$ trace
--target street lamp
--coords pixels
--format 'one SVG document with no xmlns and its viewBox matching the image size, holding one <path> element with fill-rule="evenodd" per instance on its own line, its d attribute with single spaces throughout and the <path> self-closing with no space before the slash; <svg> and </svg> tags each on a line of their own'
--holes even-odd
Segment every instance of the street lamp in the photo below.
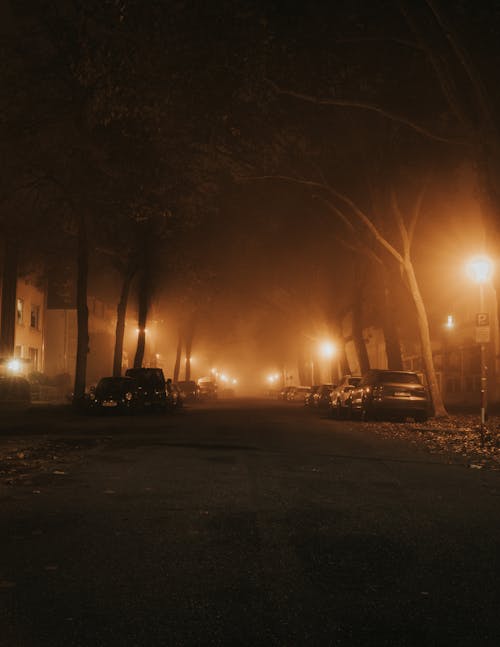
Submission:
<svg viewBox="0 0 500 647">
<path fill-rule="evenodd" d="M 7 364 L 7 368 L 10 373 L 17 374 L 21 372 L 21 370 L 22 366 L 20 361 L 21 360 L 13 358 L 15 359 L 10 359 Z"/>
<path fill-rule="evenodd" d="M 330 359 L 334 356 L 335 352 L 336 349 L 334 344 L 329 341 L 323 341 L 320 345 L 320 350 L 322 357 L 326 359 Z"/>
<path fill-rule="evenodd" d="M 482 255 L 476 256 L 469 260 L 466 267 L 468 275 L 473 281 L 479 285 L 479 311 L 476 315 L 476 342 L 480 343 L 481 379 L 481 442 L 484 443 L 484 435 L 487 404 L 487 377 L 486 354 L 486 345 L 490 340 L 489 312 L 485 312 L 484 285 L 492 278 L 493 268 L 493 262 L 487 257 Z"/>
</svg>

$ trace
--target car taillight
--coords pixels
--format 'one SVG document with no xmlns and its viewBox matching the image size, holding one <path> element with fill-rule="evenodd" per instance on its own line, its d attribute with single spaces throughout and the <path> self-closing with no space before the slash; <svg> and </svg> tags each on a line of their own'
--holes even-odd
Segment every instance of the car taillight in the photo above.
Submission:
<svg viewBox="0 0 500 647">
<path fill-rule="evenodd" d="M 95 393 L 90 393 L 89 398 L 90 396 L 90 400 L 95 400 Z"/>
<path fill-rule="evenodd" d="M 127 392 L 125 395 L 126 400 L 130 401 L 132 399 L 133 395 L 131 392 Z"/>
</svg>

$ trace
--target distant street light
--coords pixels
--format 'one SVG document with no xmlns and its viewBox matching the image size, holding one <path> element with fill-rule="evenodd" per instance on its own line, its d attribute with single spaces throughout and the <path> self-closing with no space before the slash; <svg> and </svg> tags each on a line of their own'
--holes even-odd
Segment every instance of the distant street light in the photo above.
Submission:
<svg viewBox="0 0 500 647">
<path fill-rule="evenodd" d="M 481 381 L 481 424 L 480 428 L 481 436 L 481 442 L 484 443 L 484 437 L 487 403 L 487 377 L 486 354 L 486 345 L 490 340 L 489 312 L 485 312 L 484 291 L 484 284 L 488 282 L 491 278 L 493 273 L 493 263 L 487 256 L 476 256 L 469 260 L 466 267 L 468 275 L 473 281 L 479 285 L 479 294 L 480 300 L 479 311 L 476 315 L 476 342 L 480 343 Z"/>
<path fill-rule="evenodd" d="M 448 315 L 447 318 L 445 325 L 446 328 L 451 330 L 452 329 L 455 327 L 455 321 L 453 315 Z"/>
<path fill-rule="evenodd" d="M 7 366 L 8 371 L 12 373 L 18 373 L 20 372 L 22 367 L 21 362 L 17 359 L 12 359 L 8 361 Z"/>
<path fill-rule="evenodd" d="M 334 344 L 332 342 L 328 341 L 323 341 L 320 345 L 320 352 L 323 358 L 327 359 L 331 359 L 335 354 L 336 352 L 336 348 Z"/>
<path fill-rule="evenodd" d="M 331 360 L 335 355 L 337 350 L 335 344 L 328 340 L 324 340 L 318 343 L 316 354 L 320 357 L 325 360 Z M 313 386 L 315 379 L 315 372 L 314 351 L 311 354 L 311 383 Z"/>
</svg>

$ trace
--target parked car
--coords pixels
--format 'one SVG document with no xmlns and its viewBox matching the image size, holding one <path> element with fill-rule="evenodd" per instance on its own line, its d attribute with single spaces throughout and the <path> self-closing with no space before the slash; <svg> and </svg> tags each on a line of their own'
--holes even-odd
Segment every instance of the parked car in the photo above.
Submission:
<svg viewBox="0 0 500 647">
<path fill-rule="evenodd" d="M 89 396 L 89 402 L 91 410 L 98 412 L 110 411 L 131 413 L 139 408 L 141 404 L 138 381 L 130 377 L 103 377 L 98 383 L 96 387 L 91 388 Z"/>
<path fill-rule="evenodd" d="M 325 408 L 330 406 L 330 395 L 334 387 L 334 384 L 323 384 L 318 387 L 317 391 L 313 394 L 313 406 L 320 408 Z"/>
<path fill-rule="evenodd" d="M 207 378 L 200 378 L 198 381 L 198 385 L 199 389 L 200 399 L 211 400 L 217 399 L 217 385 L 215 381 L 211 379 Z"/>
<path fill-rule="evenodd" d="M 195 381 L 190 380 L 188 381 L 177 381 L 176 385 L 180 393 L 181 398 L 185 401 L 197 401 L 200 397 L 200 389 Z"/>
<path fill-rule="evenodd" d="M 288 395 L 292 389 L 296 388 L 291 386 L 290 386 L 287 386 L 283 387 L 278 396 L 278 400 L 279 399 L 286 401 L 288 400 Z"/>
<path fill-rule="evenodd" d="M 422 422 L 426 421 L 430 413 L 431 405 L 427 390 L 421 382 L 417 373 L 406 371 L 396 371 L 377 369 L 372 369 L 364 375 L 358 385 L 351 391 L 351 415 L 366 420 L 384 417 L 402 419 L 412 417 L 417 421 Z"/>
<path fill-rule="evenodd" d="M 306 395 L 304 399 L 304 405 L 312 407 L 314 404 L 314 397 L 316 393 L 320 387 L 320 385 L 314 385 L 310 387 L 310 391 Z"/>
<path fill-rule="evenodd" d="M 311 391 L 311 387 L 305 386 L 292 386 L 287 393 L 287 401 L 292 402 L 304 402 L 305 398 Z"/>
<path fill-rule="evenodd" d="M 330 409 L 333 416 L 339 418 L 345 417 L 351 411 L 351 394 L 354 388 L 359 385 L 362 376 L 345 375 L 338 385 L 333 389 L 330 395 Z"/>
<path fill-rule="evenodd" d="M 31 403 L 31 393 L 30 384 L 27 379 L 19 376 L 4 376 L 0 378 L 0 410 L 11 409 L 24 409 L 29 407 Z"/>
<path fill-rule="evenodd" d="M 138 382 L 139 398 L 142 406 L 146 407 L 160 409 L 164 411 L 168 408 L 165 377 L 161 368 L 133 368 L 126 370 L 125 376 L 133 378 Z"/>
</svg>

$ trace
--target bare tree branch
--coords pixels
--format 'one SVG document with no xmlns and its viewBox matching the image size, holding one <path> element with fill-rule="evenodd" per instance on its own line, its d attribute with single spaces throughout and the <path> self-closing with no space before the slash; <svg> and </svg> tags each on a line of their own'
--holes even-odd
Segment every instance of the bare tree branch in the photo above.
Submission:
<svg viewBox="0 0 500 647">
<path fill-rule="evenodd" d="M 488 122 L 490 126 L 494 125 L 495 121 L 492 109 L 488 98 L 488 94 L 477 71 L 474 68 L 474 66 L 466 50 L 460 44 L 458 38 L 454 33 L 450 25 L 438 8 L 434 0 L 425 0 L 434 17 L 441 28 L 444 35 L 474 88 L 475 97 L 479 108 L 481 112 L 480 119 Z"/>
<path fill-rule="evenodd" d="M 404 260 L 403 256 L 399 253 L 379 231 L 367 215 L 349 197 L 330 186 L 316 181 L 281 175 L 264 175 L 262 176 L 254 176 L 240 177 L 240 181 L 259 181 L 266 180 L 291 182 L 302 185 L 321 189 L 328 193 L 350 207 L 353 212 L 369 231 L 378 243 L 383 247 L 395 258 L 397 262 L 403 264 Z"/>
<path fill-rule="evenodd" d="M 274 89 L 277 94 L 286 95 L 304 101 L 318 105 L 325 105 L 360 109 L 378 114 L 392 121 L 406 126 L 424 136 L 430 139 L 450 144 L 463 144 L 463 140 L 452 139 L 433 132 L 402 115 L 391 112 L 381 107 L 371 103 L 358 100 L 342 99 L 338 99 L 331 97 L 321 98 L 287 89 L 282 88 L 269 78 L 265 81 Z"/>
<path fill-rule="evenodd" d="M 404 17 L 409 27 L 415 35 L 420 45 L 421 50 L 425 53 L 434 71 L 446 101 L 450 109 L 454 114 L 457 119 L 465 128 L 470 129 L 472 125 L 464 110 L 458 97 L 456 86 L 452 77 L 444 62 L 430 45 L 423 34 L 422 29 L 417 23 L 403 0 L 399 2 L 400 11 Z"/>
<path fill-rule="evenodd" d="M 415 205 L 413 215 L 410 221 L 408 229 L 409 243 L 412 244 L 416 225 L 420 216 L 423 202 L 427 190 L 429 179 L 427 179 L 424 183 L 418 194 Z"/>
<path fill-rule="evenodd" d="M 349 44 L 372 43 L 378 43 L 382 42 L 387 43 L 395 43 L 403 46 L 410 49 L 418 50 L 422 49 L 420 44 L 416 42 L 404 39 L 391 37 L 392 38 L 378 37 L 369 37 L 347 38 L 336 39 L 333 41 L 337 44 Z"/>
<path fill-rule="evenodd" d="M 406 259 L 409 255 L 410 247 L 410 242 L 407 229 L 404 221 L 403 214 L 402 214 L 394 187 L 391 187 L 390 195 L 391 197 L 391 203 L 403 244 L 404 256 Z"/>
</svg>

